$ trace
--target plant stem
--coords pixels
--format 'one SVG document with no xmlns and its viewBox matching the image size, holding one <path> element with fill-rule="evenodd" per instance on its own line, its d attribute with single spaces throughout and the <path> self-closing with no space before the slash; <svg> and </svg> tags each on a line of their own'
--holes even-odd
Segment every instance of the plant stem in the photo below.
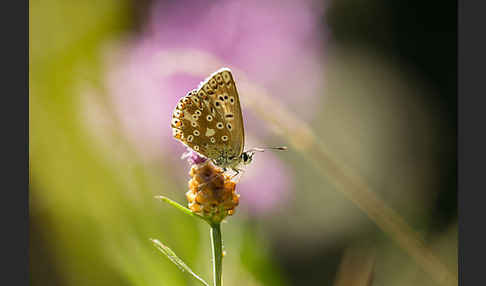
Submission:
<svg viewBox="0 0 486 286">
<path fill-rule="evenodd" d="M 220 222 L 215 224 L 211 224 L 211 239 L 213 259 L 212 261 L 213 263 L 214 286 L 222 286 L 222 239 L 221 235 Z"/>
</svg>

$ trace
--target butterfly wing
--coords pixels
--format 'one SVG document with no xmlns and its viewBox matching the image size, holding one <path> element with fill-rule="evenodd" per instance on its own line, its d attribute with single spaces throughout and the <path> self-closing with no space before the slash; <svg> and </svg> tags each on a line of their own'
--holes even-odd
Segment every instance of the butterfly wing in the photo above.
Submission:
<svg viewBox="0 0 486 286">
<path fill-rule="evenodd" d="M 244 145 L 244 128 L 240 102 L 239 97 L 231 71 L 227 68 L 222 68 L 214 73 L 199 86 L 198 94 L 202 97 L 208 96 L 208 106 L 212 103 L 213 111 L 219 114 L 225 129 L 229 132 L 229 144 L 239 157 L 243 151 Z M 216 127 L 222 127 L 220 125 Z"/>
<path fill-rule="evenodd" d="M 232 158 L 238 158 L 243 151 L 244 145 L 244 128 L 239 98 L 233 77 L 230 70 L 226 68 L 222 68 L 210 76 L 200 84 L 197 90 L 193 90 L 180 100 L 176 108 L 173 113 L 172 125 L 174 137 L 190 148 L 206 157 L 213 159 L 217 159 L 221 157 L 225 159 Z"/>
</svg>

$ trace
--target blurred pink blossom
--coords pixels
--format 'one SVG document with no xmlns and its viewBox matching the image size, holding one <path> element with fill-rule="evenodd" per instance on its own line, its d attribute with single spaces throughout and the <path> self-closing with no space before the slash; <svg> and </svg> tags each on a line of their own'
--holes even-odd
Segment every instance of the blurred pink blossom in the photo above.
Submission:
<svg viewBox="0 0 486 286">
<path fill-rule="evenodd" d="M 277 208 L 283 208 L 289 196 L 292 186 L 292 173 L 290 167 L 284 164 L 271 152 L 256 153 L 253 161 L 242 175 L 240 183 L 237 186 L 237 191 L 241 194 L 240 201 L 240 208 L 245 210 L 250 214 L 260 215 L 271 211 Z"/>
<path fill-rule="evenodd" d="M 195 152 L 191 150 L 193 149 L 187 148 L 187 152 L 182 155 L 181 158 L 181 159 L 185 159 L 188 161 L 189 165 L 199 164 L 203 163 L 207 161 L 207 158 L 204 157 Z"/>
</svg>

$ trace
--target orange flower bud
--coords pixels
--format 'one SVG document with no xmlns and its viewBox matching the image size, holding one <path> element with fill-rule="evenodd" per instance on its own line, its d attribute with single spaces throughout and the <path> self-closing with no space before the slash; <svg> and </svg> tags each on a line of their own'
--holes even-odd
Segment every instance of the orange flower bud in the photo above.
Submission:
<svg viewBox="0 0 486 286">
<path fill-rule="evenodd" d="M 224 174 L 223 170 L 214 166 L 209 160 L 203 163 L 192 165 L 190 172 L 191 179 L 188 183 L 189 191 L 185 194 L 188 201 L 188 206 L 190 210 L 206 217 L 216 223 L 221 222 L 226 216 L 234 214 L 234 211 L 239 202 L 239 195 L 235 193 L 236 184 L 231 180 L 230 176 Z"/>
</svg>

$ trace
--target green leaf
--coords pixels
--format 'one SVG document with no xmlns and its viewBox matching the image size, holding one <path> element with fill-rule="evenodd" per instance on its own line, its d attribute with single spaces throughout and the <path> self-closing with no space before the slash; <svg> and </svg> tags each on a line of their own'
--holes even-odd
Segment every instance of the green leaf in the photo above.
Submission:
<svg viewBox="0 0 486 286">
<path fill-rule="evenodd" d="M 159 250 L 169 258 L 180 270 L 184 272 L 185 271 L 189 273 L 195 278 L 205 285 L 209 286 L 209 284 L 191 270 L 174 252 L 168 247 L 164 245 L 159 241 L 155 239 L 150 239 L 156 248 Z"/>
<path fill-rule="evenodd" d="M 165 202 L 169 204 L 179 210 L 188 215 L 193 216 L 191 217 L 196 217 L 210 223 L 210 222 L 200 215 L 197 214 L 193 212 L 189 209 L 170 199 L 164 196 L 155 196 L 155 198 Z"/>
</svg>

